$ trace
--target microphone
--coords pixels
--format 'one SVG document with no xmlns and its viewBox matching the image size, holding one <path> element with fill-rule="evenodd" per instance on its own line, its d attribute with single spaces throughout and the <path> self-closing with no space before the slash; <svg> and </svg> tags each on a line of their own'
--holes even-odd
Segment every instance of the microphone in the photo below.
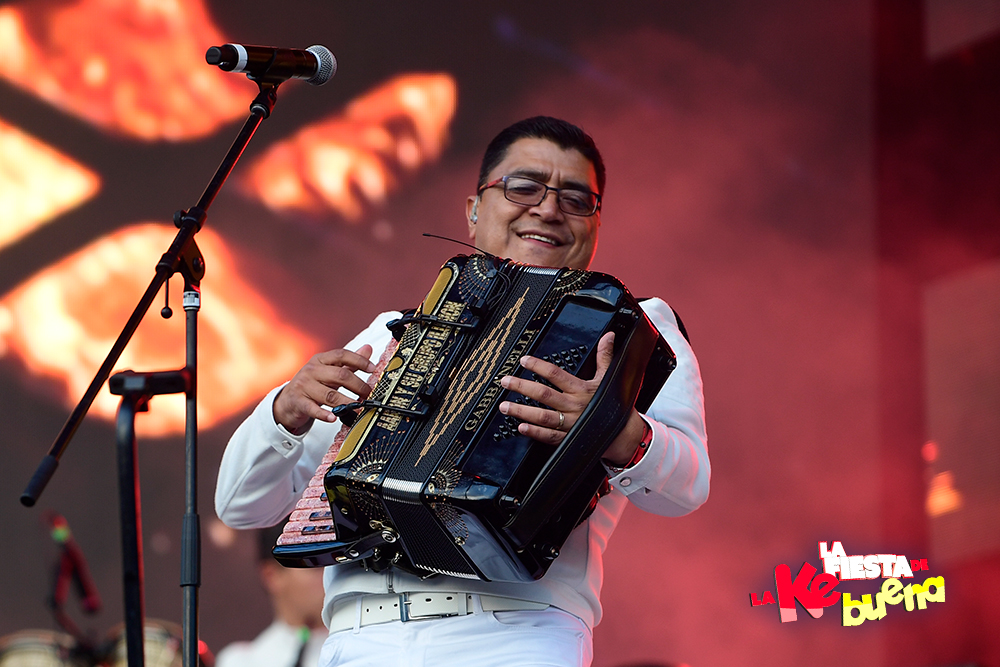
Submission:
<svg viewBox="0 0 1000 667">
<path fill-rule="evenodd" d="M 314 45 L 305 50 L 234 44 L 210 47 L 206 53 L 206 62 L 211 65 L 217 65 L 224 71 L 245 72 L 249 79 L 260 82 L 279 83 L 291 78 L 303 79 L 314 85 L 323 85 L 337 72 L 337 62 L 331 51 L 322 45 Z"/>
</svg>

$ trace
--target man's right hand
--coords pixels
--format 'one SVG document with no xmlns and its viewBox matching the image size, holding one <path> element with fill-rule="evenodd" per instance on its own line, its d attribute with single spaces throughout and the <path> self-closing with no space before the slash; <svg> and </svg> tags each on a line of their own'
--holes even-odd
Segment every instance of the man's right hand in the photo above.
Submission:
<svg viewBox="0 0 1000 667">
<path fill-rule="evenodd" d="M 366 344 L 354 352 L 342 349 L 337 349 L 320 353 L 314 356 L 296 374 L 275 398 L 272 410 L 275 421 L 292 433 L 298 435 L 308 429 L 314 419 L 330 422 L 336 421 L 336 417 L 322 406 L 332 407 L 353 402 L 351 398 L 337 391 L 342 388 L 352 392 L 364 400 L 371 392 L 369 385 L 355 375 L 354 371 L 373 372 L 376 366 L 369 359 L 373 351 L 371 346 Z"/>
</svg>

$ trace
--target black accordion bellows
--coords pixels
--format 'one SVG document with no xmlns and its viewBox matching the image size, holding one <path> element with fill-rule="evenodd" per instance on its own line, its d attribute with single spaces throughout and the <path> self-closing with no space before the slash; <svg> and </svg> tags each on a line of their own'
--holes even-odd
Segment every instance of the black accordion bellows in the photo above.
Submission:
<svg viewBox="0 0 1000 667">
<path fill-rule="evenodd" d="M 288 566 L 318 566 L 366 559 L 377 569 L 391 565 L 424 576 L 434 573 L 494 581 L 530 581 L 543 575 L 576 525 L 588 515 L 607 488 L 607 474 L 599 459 L 626 422 L 633 406 L 645 412 L 675 366 L 675 356 L 623 284 L 610 275 L 580 270 L 539 268 L 481 255 L 455 257 L 446 262 L 421 308 L 393 326 L 400 344 L 323 478 L 335 537 L 309 544 L 277 545 L 273 554 Z M 528 400 L 501 387 L 500 380 L 505 374 L 536 379 L 518 363 L 525 353 L 547 360 L 580 377 L 593 378 L 598 340 L 608 331 L 615 331 L 614 359 L 592 401 L 558 446 L 536 442 L 517 433 L 517 421 L 498 412 L 499 402 Z"/>
</svg>

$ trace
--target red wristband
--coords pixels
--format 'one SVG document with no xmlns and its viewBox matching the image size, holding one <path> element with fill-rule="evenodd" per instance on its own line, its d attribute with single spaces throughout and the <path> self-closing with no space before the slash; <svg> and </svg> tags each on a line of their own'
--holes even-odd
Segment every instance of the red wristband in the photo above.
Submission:
<svg viewBox="0 0 1000 667">
<path fill-rule="evenodd" d="M 622 467 L 606 464 L 609 469 L 616 475 L 627 469 L 635 465 L 642 459 L 651 443 L 653 434 L 653 430 L 648 422 L 640 416 L 644 428 L 643 435 L 640 442 L 631 459 Z"/>
</svg>

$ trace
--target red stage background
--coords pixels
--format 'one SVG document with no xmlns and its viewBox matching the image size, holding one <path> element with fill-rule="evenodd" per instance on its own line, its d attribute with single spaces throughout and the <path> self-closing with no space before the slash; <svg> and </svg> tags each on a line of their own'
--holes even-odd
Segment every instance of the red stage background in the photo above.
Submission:
<svg viewBox="0 0 1000 667">
<path fill-rule="evenodd" d="M 595 630 L 595 667 L 616 667 L 643 660 L 703 667 L 741 665 L 1000 666 L 1000 455 L 1000 330 L 1000 132 L 1000 22 L 985 4 L 881 0 L 815 4 L 778 0 L 750 3 L 512 1 L 494 8 L 453 0 L 412 3 L 25 0 L 0 4 L 0 418 L 4 426 L 0 634 L 54 625 L 46 606 L 57 550 L 41 520 L 45 509 L 66 515 L 104 597 L 104 612 L 78 621 L 99 637 L 122 619 L 112 398 L 104 398 L 77 434 L 39 507 L 24 510 L 16 501 L 149 279 L 172 231 L 172 211 L 194 205 L 241 124 L 256 87 L 203 64 L 204 49 L 225 41 L 298 47 L 325 43 L 337 56 L 341 71 L 322 89 L 289 82 L 212 210 L 199 241 L 207 257 L 203 305 L 200 509 L 204 530 L 201 636 L 213 650 L 260 632 L 271 616 L 256 574 L 253 536 L 224 530 L 211 509 L 216 469 L 228 436 L 269 387 L 290 376 L 315 351 L 342 345 L 378 311 L 416 306 L 454 245 L 420 236 L 425 231 L 464 239 L 464 200 L 473 191 L 482 149 L 499 128 L 530 114 L 560 115 L 590 131 L 606 156 L 608 179 L 596 269 L 618 275 L 638 296 L 662 295 L 684 318 L 704 375 L 713 474 L 710 501 L 690 517 L 667 520 L 629 508 L 607 552 L 603 623 Z M 910 614 L 895 606 L 882 621 L 842 628 L 837 604 L 821 618 L 780 624 L 775 606 L 751 607 L 750 594 L 774 589 L 773 566 L 818 563 L 817 542 L 842 540 L 848 554 L 895 553 L 923 559 L 947 581 L 947 601 Z M 182 418 L 168 398 L 157 398 L 139 419 L 148 618 L 180 621 L 180 519 L 183 509 Z M 155 371 L 183 364 L 182 316 L 165 323 L 152 311 L 123 367 Z M 179 283 L 170 292 L 179 314 Z"/>
</svg>

